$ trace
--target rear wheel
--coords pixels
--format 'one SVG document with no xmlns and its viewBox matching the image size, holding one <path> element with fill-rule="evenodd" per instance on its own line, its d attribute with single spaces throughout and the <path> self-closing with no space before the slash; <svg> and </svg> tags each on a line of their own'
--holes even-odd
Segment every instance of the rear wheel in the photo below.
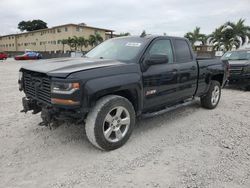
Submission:
<svg viewBox="0 0 250 188">
<path fill-rule="evenodd" d="M 209 109 L 213 109 L 218 105 L 221 95 L 221 86 L 219 82 L 217 81 L 212 80 L 208 91 L 206 95 L 201 97 L 200 100 L 201 98 L 201 103 L 202 107 Z"/>
<path fill-rule="evenodd" d="M 131 103 L 125 98 L 118 96 L 114 95 L 110 95 L 100 99 L 89 113 L 86 120 L 85 128 L 88 139 L 93 145 L 100 149 L 105 150 L 113 150 L 118 148 L 125 144 L 129 138 L 133 130 L 135 122 L 135 112 L 133 107 Z"/>
</svg>

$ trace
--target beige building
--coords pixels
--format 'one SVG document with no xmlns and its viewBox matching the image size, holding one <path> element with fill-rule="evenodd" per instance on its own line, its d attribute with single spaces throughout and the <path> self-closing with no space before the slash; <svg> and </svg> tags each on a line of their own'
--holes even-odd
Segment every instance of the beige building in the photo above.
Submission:
<svg viewBox="0 0 250 188">
<path fill-rule="evenodd" d="M 113 30 L 106 29 L 93 27 L 82 24 L 76 25 L 78 24 L 67 24 L 63 25 L 57 26 L 50 28 L 44 29 L 28 32 L 18 34 L 14 34 L 2 36 L 0 36 L 0 51 L 13 52 L 19 52 L 27 50 L 31 50 L 43 52 L 62 52 L 64 47 L 64 51 L 70 51 L 69 45 L 63 45 L 61 40 L 66 39 L 70 37 L 76 36 L 78 37 L 82 36 L 87 39 L 91 35 L 98 33 L 102 36 L 104 40 L 105 40 L 113 36 Z M 88 49 L 82 49 L 85 50 L 89 50 L 89 46 Z"/>
</svg>

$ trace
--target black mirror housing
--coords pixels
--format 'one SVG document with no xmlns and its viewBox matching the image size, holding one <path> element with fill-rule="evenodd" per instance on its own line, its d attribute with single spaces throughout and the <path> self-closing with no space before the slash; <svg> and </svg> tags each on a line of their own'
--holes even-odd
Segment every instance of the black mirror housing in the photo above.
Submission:
<svg viewBox="0 0 250 188">
<path fill-rule="evenodd" d="M 147 60 L 146 59 L 146 64 L 149 65 L 163 64 L 168 63 L 169 60 L 167 55 L 159 54 L 152 54 L 152 56 L 151 54 Z"/>
</svg>

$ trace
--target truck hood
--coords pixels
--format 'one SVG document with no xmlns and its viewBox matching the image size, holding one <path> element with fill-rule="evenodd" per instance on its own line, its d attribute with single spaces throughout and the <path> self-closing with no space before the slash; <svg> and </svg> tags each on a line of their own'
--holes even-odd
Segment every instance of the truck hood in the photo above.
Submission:
<svg viewBox="0 0 250 188">
<path fill-rule="evenodd" d="M 232 66 L 245 66 L 250 65 L 250 60 L 235 60 L 231 61 L 233 60 L 230 61 L 229 59 L 228 63 Z"/>
<path fill-rule="evenodd" d="M 66 77 L 70 74 L 75 72 L 87 70 L 94 69 L 111 66 L 120 66 L 126 64 L 115 60 L 100 59 L 82 58 L 58 58 L 60 59 L 42 60 L 41 60 L 32 64 L 26 65 L 21 68 L 22 69 L 33 71 L 37 72 L 44 73 L 50 76 L 62 77 Z"/>
</svg>

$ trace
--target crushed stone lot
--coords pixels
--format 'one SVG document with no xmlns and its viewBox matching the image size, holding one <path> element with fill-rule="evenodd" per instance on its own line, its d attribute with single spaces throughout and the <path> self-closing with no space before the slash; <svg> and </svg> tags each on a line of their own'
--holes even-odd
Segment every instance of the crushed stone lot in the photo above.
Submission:
<svg viewBox="0 0 250 188">
<path fill-rule="evenodd" d="M 181 187 L 190 188 L 200 187 L 225 188 L 250 188 L 250 92 L 234 89 L 223 89 L 221 101 L 215 110 L 207 110 L 200 107 L 199 101 L 189 106 L 172 111 L 163 115 L 148 119 L 139 120 L 130 140 L 121 148 L 110 152 L 104 152 L 95 148 L 88 142 L 82 125 L 69 125 L 65 124 L 53 130 L 46 127 L 36 126 L 41 120 L 39 115 L 19 113 L 22 108 L 21 98 L 25 95 L 18 91 L 17 79 L 20 66 L 33 63 L 33 61 L 20 62 L 10 59 L 6 61 L 0 61 L 0 95 L 1 101 L 0 112 L 0 187 L 6 188 L 19 187 L 27 188 L 60 187 L 152 187 L 177 188 Z"/>
</svg>

